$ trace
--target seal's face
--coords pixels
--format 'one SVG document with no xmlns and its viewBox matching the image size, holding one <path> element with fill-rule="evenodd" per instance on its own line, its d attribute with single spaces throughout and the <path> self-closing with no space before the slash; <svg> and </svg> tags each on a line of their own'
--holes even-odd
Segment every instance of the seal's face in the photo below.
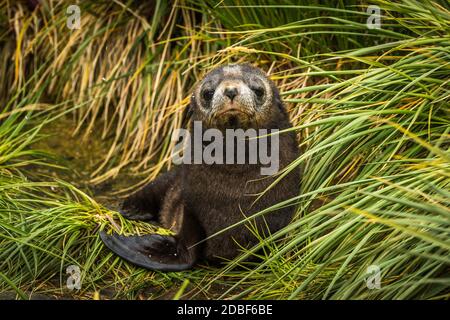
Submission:
<svg viewBox="0 0 450 320">
<path fill-rule="evenodd" d="M 270 81 L 262 71 L 249 65 L 227 65 L 215 69 L 206 75 L 202 82 L 198 85 L 193 95 L 195 102 L 197 112 L 201 113 L 201 118 L 206 121 L 209 126 L 220 128 L 239 128 L 254 127 L 258 125 L 264 115 L 270 112 L 274 92 Z"/>
</svg>

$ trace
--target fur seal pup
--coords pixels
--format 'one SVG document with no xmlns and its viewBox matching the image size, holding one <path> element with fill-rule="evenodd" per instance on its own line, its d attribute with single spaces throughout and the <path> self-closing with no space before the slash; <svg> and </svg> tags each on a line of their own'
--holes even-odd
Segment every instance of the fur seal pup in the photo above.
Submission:
<svg viewBox="0 0 450 320">
<path fill-rule="evenodd" d="M 129 219 L 160 222 L 162 226 L 175 232 L 174 236 L 153 234 L 138 236 L 107 235 L 103 230 L 100 235 L 106 246 L 121 257 L 139 266 L 149 269 L 163 271 L 178 271 L 190 268 L 198 261 L 219 261 L 236 257 L 242 248 L 249 248 L 259 242 L 254 233 L 255 228 L 260 236 L 273 233 L 287 225 L 292 218 L 295 208 L 291 206 L 283 207 L 229 229 L 213 237 L 208 237 L 262 210 L 299 194 L 300 173 L 298 169 L 292 170 L 270 189 L 263 194 L 267 187 L 275 181 L 276 177 L 261 175 L 262 162 L 258 160 L 256 163 L 218 163 L 206 164 L 184 163 L 161 175 L 141 190 L 127 198 L 122 205 L 121 214 Z M 213 129 L 222 133 L 230 129 L 275 129 L 282 130 L 292 127 L 276 87 L 261 70 L 247 64 L 221 66 L 210 71 L 196 87 L 190 101 L 189 110 L 192 116 L 193 124 L 201 122 L 203 131 Z M 299 156 L 299 151 L 295 133 L 291 131 L 277 135 L 279 147 L 277 162 L 280 171 Z M 209 144 L 203 141 L 202 149 Z M 246 160 L 250 153 L 246 150 Z M 226 145 L 228 140 L 221 140 Z M 233 145 L 232 152 L 237 149 Z M 190 132 L 194 130 L 192 124 Z"/>
</svg>

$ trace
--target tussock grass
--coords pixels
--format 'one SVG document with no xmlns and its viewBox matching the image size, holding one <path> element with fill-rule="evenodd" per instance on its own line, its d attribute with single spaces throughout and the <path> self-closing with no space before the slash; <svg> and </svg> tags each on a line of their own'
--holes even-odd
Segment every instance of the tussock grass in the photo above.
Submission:
<svg viewBox="0 0 450 320">
<path fill-rule="evenodd" d="M 113 229 L 117 232 L 128 234 L 135 233 L 165 232 L 147 224 L 141 224 L 125 220 L 118 214 L 104 208 L 84 192 L 65 182 L 27 172 L 24 168 L 40 166 L 52 166 L 53 164 L 42 160 L 43 154 L 38 151 L 27 148 L 34 141 L 39 138 L 38 131 L 41 126 L 35 123 L 36 119 L 29 115 L 21 120 L 16 116 L 12 116 L 0 125 L 0 133 L 3 138 L 0 144 L 0 245 L 2 249 L 0 253 L 0 270 L 3 281 L 0 286 L 0 292 L 14 289 L 19 297 L 24 298 L 33 297 L 34 292 L 69 296 L 71 292 L 66 287 L 66 268 L 71 265 L 80 266 L 82 283 L 91 294 L 102 284 L 102 291 L 112 286 L 111 296 L 119 294 L 115 289 L 117 279 L 121 286 L 140 286 L 147 281 L 158 288 L 164 280 L 156 280 L 155 276 L 124 264 L 120 259 L 105 251 L 97 233 L 101 229 Z M 22 130 L 33 122 L 31 130 Z"/>
<path fill-rule="evenodd" d="M 69 31 L 65 24 L 66 1 L 52 1 L 31 13 L 23 4 L 2 0 L 0 4 L 0 23 L 4 32 L 0 37 L 2 68 L 0 72 L 0 101 L 3 107 L 0 114 L 0 246 L 0 275 L 3 280 L 0 291 L 14 290 L 21 299 L 35 292 L 64 293 L 65 269 L 70 263 L 81 265 L 84 286 L 77 296 L 90 299 L 97 290 L 105 296 L 127 297 L 207 297 L 262 299 L 409 299 L 413 298 L 436 299 L 449 297 L 450 206 L 449 201 L 449 139 L 450 9 L 445 1 L 374 1 L 382 9 L 382 28 L 369 30 L 365 24 L 367 3 L 358 1 L 317 3 L 302 6 L 290 1 L 261 3 L 230 1 L 214 2 L 174 1 L 170 6 L 163 1 L 144 5 L 136 1 L 82 2 L 82 29 Z M 185 124 L 184 113 L 191 86 L 210 68 L 223 62 L 250 62 L 266 70 L 281 90 L 304 153 L 286 170 L 302 167 L 302 190 L 299 196 L 258 213 L 265 214 L 280 206 L 298 205 L 297 217 L 288 227 L 262 240 L 260 245 L 221 268 L 204 267 L 190 272 L 162 274 L 138 270 L 103 250 L 96 232 L 103 228 L 122 228 L 124 232 L 154 232 L 154 227 L 126 221 L 97 203 L 88 191 L 81 191 L 69 183 L 32 173 L 29 166 L 55 165 L 47 154 L 28 148 L 39 136 L 40 122 L 52 115 L 64 113 L 72 115 L 78 126 L 75 134 L 89 142 L 93 130 L 100 131 L 108 152 L 99 155 L 97 169 L 91 173 L 90 184 L 102 184 L 126 173 L 141 176 L 143 184 L 170 165 L 170 131 Z M 381 269 L 381 289 L 367 289 L 368 268 L 373 264 Z M 254 264 L 241 262 L 251 254 L 261 255 L 262 262 Z"/>
</svg>

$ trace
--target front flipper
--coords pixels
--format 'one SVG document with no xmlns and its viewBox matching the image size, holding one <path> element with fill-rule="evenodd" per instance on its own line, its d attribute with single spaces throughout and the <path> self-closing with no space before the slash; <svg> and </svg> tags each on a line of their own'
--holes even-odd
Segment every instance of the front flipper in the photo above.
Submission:
<svg viewBox="0 0 450 320">
<path fill-rule="evenodd" d="M 105 245 L 114 252 L 123 258 L 137 265 L 148 269 L 167 272 L 172 271 L 181 271 L 191 268 L 195 262 L 195 255 L 185 247 L 179 244 L 176 238 L 172 236 L 166 236 L 155 234 L 140 236 L 123 236 L 116 234 L 108 235 L 101 230 L 100 236 Z"/>
<path fill-rule="evenodd" d="M 118 211 L 121 215 L 127 219 L 131 220 L 144 221 L 151 221 L 153 222 L 157 220 L 156 216 L 153 213 L 144 211 L 144 210 L 130 206 L 126 207 L 126 210 L 124 205 L 121 206 L 123 207 L 118 210 Z"/>
<path fill-rule="evenodd" d="M 178 170 L 174 169 L 172 170 L 160 175 L 153 181 L 146 186 L 141 190 L 133 194 L 124 200 L 120 206 L 119 212 L 126 218 L 131 220 L 150 221 L 156 221 L 160 218 L 158 216 L 161 209 L 162 203 L 165 197 L 167 190 L 173 185 L 177 178 Z"/>
</svg>

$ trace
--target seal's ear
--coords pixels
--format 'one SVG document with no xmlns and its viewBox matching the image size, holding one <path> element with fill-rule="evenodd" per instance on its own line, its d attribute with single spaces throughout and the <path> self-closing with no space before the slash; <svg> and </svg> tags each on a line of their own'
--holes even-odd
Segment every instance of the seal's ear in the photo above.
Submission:
<svg viewBox="0 0 450 320">
<path fill-rule="evenodd" d="M 194 95 L 192 95 L 189 103 L 183 111 L 182 118 L 182 125 L 185 125 L 191 118 L 191 116 L 192 118 L 195 102 L 196 104 Z"/>
</svg>

